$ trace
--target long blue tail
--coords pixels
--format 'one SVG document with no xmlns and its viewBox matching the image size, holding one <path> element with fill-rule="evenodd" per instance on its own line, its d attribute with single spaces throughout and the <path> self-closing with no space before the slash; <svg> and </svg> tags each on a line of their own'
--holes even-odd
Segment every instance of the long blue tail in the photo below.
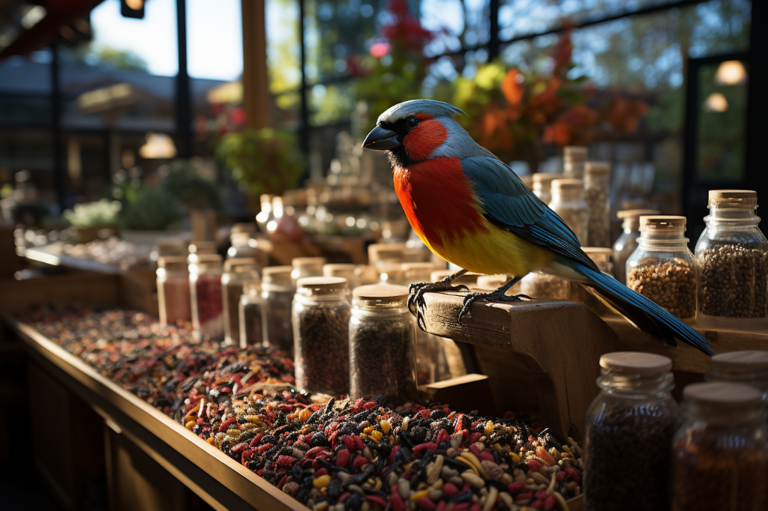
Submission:
<svg viewBox="0 0 768 511">
<path fill-rule="evenodd" d="M 715 354 L 710 347 L 708 341 L 683 322 L 663 308 L 644 296 L 631 290 L 612 277 L 578 262 L 571 262 L 571 268 L 588 278 L 591 282 L 592 289 L 603 299 L 643 331 L 655 335 L 672 346 L 677 346 L 676 338 L 692 346 L 709 355 Z"/>
</svg>

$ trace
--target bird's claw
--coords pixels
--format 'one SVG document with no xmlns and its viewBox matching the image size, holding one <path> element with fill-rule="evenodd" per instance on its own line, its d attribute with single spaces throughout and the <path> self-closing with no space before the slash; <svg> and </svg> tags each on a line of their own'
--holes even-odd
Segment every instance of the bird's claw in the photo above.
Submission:
<svg viewBox="0 0 768 511">
<path fill-rule="evenodd" d="M 453 286 L 452 281 L 449 276 L 439 281 L 432 283 L 412 283 L 409 287 L 409 297 L 407 303 L 409 311 L 417 316 L 417 323 L 420 329 L 424 331 L 427 329 L 423 318 L 418 309 L 425 305 L 424 294 L 428 292 L 457 291 L 462 293 L 470 290 L 464 285 Z"/>
<path fill-rule="evenodd" d="M 470 307 L 474 302 L 479 300 L 491 302 L 516 303 L 526 300 L 530 301 L 532 298 L 523 294 L 511 295 L 507 295 L 499 290 L 487 293 L 470 293 L 464 297 L 463 305 L 458 316 L 458 324 L 462 326 L 462 320 L 464 316 L 470 312 Z"/>
</svg>

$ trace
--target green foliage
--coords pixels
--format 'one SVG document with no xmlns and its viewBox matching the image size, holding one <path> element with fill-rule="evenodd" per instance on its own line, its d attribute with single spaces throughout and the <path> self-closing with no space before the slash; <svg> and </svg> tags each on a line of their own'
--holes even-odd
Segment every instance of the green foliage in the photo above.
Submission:
<svg viewBox="0 0 768 511">
<path fill-rule="evenodd" d="M 265 193 L 280 194 L 296 186 L 306 166 L 305 156 L 298 147 L 294 134 L 288 131 L 266 128 L 259 130 L 248 130 L 238 133 L 228 133 L 221 140 L 216 150 L 216 154 L 231 171 L 234 178 L 240 185 L 256 195 Z"/>
<path fill-rule="evenodd" d="M 147 62 L 133 52 L 126 50 L 122 50 L 108 47 L 104 47 L 96 52 L 94 52 L 100 62 L 114 69 L 127 70 L 147 71 L 148 67 Z"/>
<path fill-rule="evenodd" d="M 118 215 L 121 209 L 120 202 L 107 199 L 102 199 L 95 202 L 76 204 L 72 210 L 66 210 L 63 214 L 64 218 L 74 227 L 82 229 L 101 226 L 112 225 L 118 223 Z"/>
<path fill-rule="evenodd" d="M 222 207 L 222 202 L 216 183 L 201 176 L 193 164 L 189 160 L 178 159 L 170 164 L 170 171 L 163 181 L 162 186 L 168 195 L 186 208 L 212 208 L 220 211 Z"/>
<path fill-rule="evenodd" d="M 144 185 L 136 190 L 135 199 L 127 205 L 121 216 L 123 225 L 128 229 L 139 230 L 164 230 L 181 219 L 182 213 L 177 203 L 169 193 L 162 189 L 154 186 Z"/>
</svg>

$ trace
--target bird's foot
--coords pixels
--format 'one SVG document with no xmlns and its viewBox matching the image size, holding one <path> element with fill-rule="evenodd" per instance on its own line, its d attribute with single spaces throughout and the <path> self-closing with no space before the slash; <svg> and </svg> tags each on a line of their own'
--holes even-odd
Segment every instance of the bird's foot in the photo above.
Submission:
<svg viewBox="0 0 768 511">
<path fill-rule="evenodd" d="M 465 296 L 462 309 L 460 311 L 458 317 L 458 322 L 461 326 L 463 317 L 469 313 L 471 305 L 478 300 L 491 302 L 516 303 L 528 300 L 529 301 L 533 299 L 526 295 L 521 294 L 513 295 L 506 295 L 505 293 L 509 287 L 505 286 L 490 293 L 470 293 Z"/>
<path fill-rule="evenodd" d="M 433 283 L 416 283 L 410 284 L 409 289 L 408 307 L 411 312 L 415 314 L 418 308 L 424 305 L 424 294 L 428 292 L 457 291 L 468 291 L 467 287 L 463 285 L 453 286 L 453 281 L 457 276 L 451 275 Z"/>
</svg>

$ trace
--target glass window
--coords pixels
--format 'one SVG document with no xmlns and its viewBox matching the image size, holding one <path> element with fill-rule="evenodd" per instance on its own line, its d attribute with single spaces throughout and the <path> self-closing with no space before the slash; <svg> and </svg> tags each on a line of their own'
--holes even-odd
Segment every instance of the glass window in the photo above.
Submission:
<svg viewBox="0 0 768 511">
<path fill-rule="evenodd" d="M 291 0 L 266 0 L 266 16 L 267 54 L 270 86 L 270 90 L 275 94 L 298 89 L 301 83 L 299 26 L 299 5 L 297 1 Z M 288 108 L 288 102 L 293 100 L 284 99 L 277 99 L 278 108 Z"/>
</svg>

